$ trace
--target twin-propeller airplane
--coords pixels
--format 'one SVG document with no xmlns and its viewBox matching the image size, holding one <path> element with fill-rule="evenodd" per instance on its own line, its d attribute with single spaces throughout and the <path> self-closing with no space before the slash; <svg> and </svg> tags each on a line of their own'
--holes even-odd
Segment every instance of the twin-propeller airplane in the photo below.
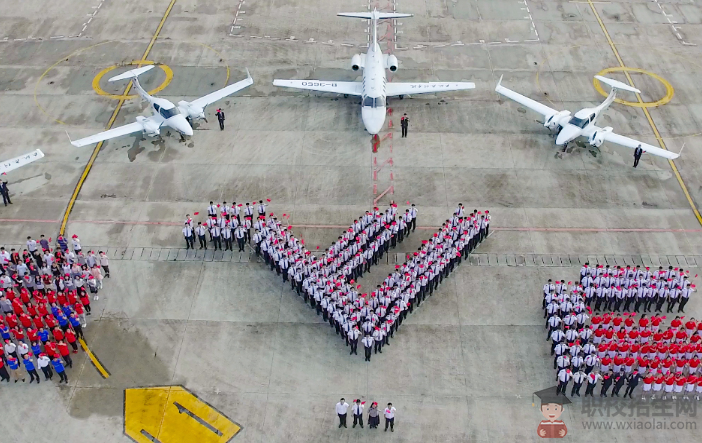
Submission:
<svg viewBox="0 0 702 443">
<path fill-rule="evenodd" d="M 585 108 L 572 115 L 570 111 L 558 111 L 515 92 L 501 85 L 502 77 L 495 88 L 496 92 L 542 115 L 544 120 L 544 126 L 557 133 L 555 144 L 563 147 L 564 152 L 569 143 L 581 137 L 586 138 L 589 144 L 595 147 L 599 147 L 606 141 L 631 148 L 641 147 L 644 152 L 669 159 L 677 159 L 680 155 L 615 133 L 612 127 L 597 127 L 596 122 L 599 117 L 615 100 L 618 89 L 640 94 L 639 90 L 618 81 L 600 76 L 594 77 L 611 87 L 611 92 L 602 104 L 593 108 Z"/>
</svg>

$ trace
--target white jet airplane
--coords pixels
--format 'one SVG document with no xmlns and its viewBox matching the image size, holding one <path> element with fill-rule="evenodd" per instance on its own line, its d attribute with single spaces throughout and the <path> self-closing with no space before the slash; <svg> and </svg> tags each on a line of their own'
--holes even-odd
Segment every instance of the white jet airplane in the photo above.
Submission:
<svg viewBox="0 0 702 443">
<path fill-rule="evenodd" d="M 166 126 L 172 128 L 183 136 L 192 136 L 193 130 L 190 122 L 195 119 L 205 119 L 204 107 L 253 84 L 253 80 L 247 70 L 248 77 L 245 79 L 190 102 L 180 100 L 177 107 L 168 100 L 151 96 L 142 87 L 138 81 L 138 76 L 154 68 L 156 65 L 150 65 L 132 70 L 111 78 L 107 81 L 112 82 L 122 80 L 132 80 L 137 93 L 145 100 L 150 103 L 153 115 L 149 117 L 137 116 L 135 122 L 105 131 L 94 135 L 70 142 L 75 146 L 80 147 L 141 131 L 145 135 L 152 137 L 159 136 L 161 127 Z"/>
<path fill-rule="evenodd" d="M 412 14 L 390 13 L 378 12 L 376 9 L 369 13 L 339 13 L 338 16 L 367 19 L 372 21 L 373 39 L 365 55 L 355 54 L 351 60 L 351 68 L 355 71 L 363 69 L 363 82 L 324 81 L 316 80 L 285 80 L 275 79 L 273 83 L 276 86 L 344 94 L 344 96 L 353 95 L 362 97 L 362 118 L 365 128 L 370 134 L 375 135 L 379 133 L 384 124 L 386 112 L 386 97 L 425 93 L 474 89 L 476 84 L 469 82 L 449 82 L 405 83 L 387 82 L 385 69 L 395 72 L 398 68 L 399 64 L 395 55 L 383 54 L 378 43 L 377 28 L 379 20 L 412 17 Z"/>
<path fill-rule="evenodd" d="M 596 122 L 599 117 L 614 101 L 618 89 L 624 90 L 635 93 L 641 92 L 637 89 L 615 80 L 600 76 L 595 76 L 595 78 L 611 87 L 611 92 L 602 104 L 593 108 L 586 108 L 577 112 L 572 117 L 570 111 L 558 111 L 517 93 L 501 85 L 502 76 L 495 89 L 496 92 L 517 102 L 544 116 L 544 126 L 557 133 L 555 144 L 562 147 L 564 152 L 569 143 L 580 137 L 585 137 L 590 145 L 598 148 L 606 141 L 631 148 L 641 147 L 645 152 L 669 159 L 677 159 L 680 155 L 615 133 L 612 127 L 597 127 Z"/>
<path fill-rule="evenodd" d="M 19 156 L 12 159 L 7 160 L 0 163 L 0 175 L 5 175 L 6 173 L 21 167 L 27 165 L 44 157 L 44 153 L 38 149 L 36 150 Z"/>
</svg>

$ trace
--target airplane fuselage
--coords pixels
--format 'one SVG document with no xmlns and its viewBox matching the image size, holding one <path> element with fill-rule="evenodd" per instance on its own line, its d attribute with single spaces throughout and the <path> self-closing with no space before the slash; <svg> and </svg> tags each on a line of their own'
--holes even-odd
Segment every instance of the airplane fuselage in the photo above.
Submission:
<svg viewBox="0 0 702 443">
<path fill-rule="evenodd" d="M 556 138 L 556 146 L 564 146 L 569 143 L 580 137 L 590 137 L 596 130 L 596 122 L 601 113 L 608 108 L 610 104 L 614 101 L 615 95 L 614 90 L 602 104 L 594 108 L 585 108 L 575 113 L 575 116 L 567 116 L 559 123 L 561 128 Z"/>
<path fill-rule="evenodd" d="M 384 124 L 386 112 L 386 86 L 387 82 L 386 73 L 386 63 L 385 58 L 378 44 L 372 42 L 366 54 L 363 71 L 362 94 L 362 118 L 365 128 L 370 134 L 375 135 L 379 133 Z"/>
<path fill-rule="evenodd" d="M 178 109 L 173 103 L 166 99 L 151 96 L 143 89 L 136 79 L 134 79 L 135 88 L 140 96 L 145 100 L 150 103 L 150 108 L 153 115 L 152 119 L 157 122 L 162 126 L 167 126 L 173 129 L 183 135 L 193 136 L 193 129 L 184 116 L 180 114 Z"/>
</svg>

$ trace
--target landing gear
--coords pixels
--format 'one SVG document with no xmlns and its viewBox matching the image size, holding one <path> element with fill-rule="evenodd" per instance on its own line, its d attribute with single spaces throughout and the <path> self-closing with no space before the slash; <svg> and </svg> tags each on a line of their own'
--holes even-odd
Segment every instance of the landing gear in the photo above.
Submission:
<svg viewBox="0 0 702 443">
<path fill-rule="evenodd" d="M 404 99 L 404 95 L 399 95 L 399 97 L 401 100 Z"/>
<path fill-rule="evenodd" d="M 348 98 L 350 96 L 347 94 L 343 94 L 344 99 L 345 98 Z"/>
</svg>

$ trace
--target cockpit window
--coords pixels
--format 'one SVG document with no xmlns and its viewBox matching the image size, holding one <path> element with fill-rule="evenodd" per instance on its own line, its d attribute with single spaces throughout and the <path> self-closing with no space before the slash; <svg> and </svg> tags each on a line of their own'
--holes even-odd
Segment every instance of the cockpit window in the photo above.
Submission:
<svg viewBox="0 0 702 443">
<path fill-rule="evenodd" d="M 366 107 L 378 108 L 379 107 L 385 107 L 385 99 L 382 97 L 372 98 L 374 97 L 366 97 L 363 101 L 363 106 Z"/>
<path fill-rule="evenodd" d="M 177 109 L 177 108 L 173 107 L 175 108 L 167 109 L 161 108 L 159 112 L 161 116 L 165 119 L 168 119 L 178 114 Z"/>
<path fill-rule="evenodd" d="M 576 117 L 572 117 L 569 122 L 572 125 L 576 126 L 580 128 L 584 128 L 590 121 L 588 118 L 582 119 Z"/>
</svg>

